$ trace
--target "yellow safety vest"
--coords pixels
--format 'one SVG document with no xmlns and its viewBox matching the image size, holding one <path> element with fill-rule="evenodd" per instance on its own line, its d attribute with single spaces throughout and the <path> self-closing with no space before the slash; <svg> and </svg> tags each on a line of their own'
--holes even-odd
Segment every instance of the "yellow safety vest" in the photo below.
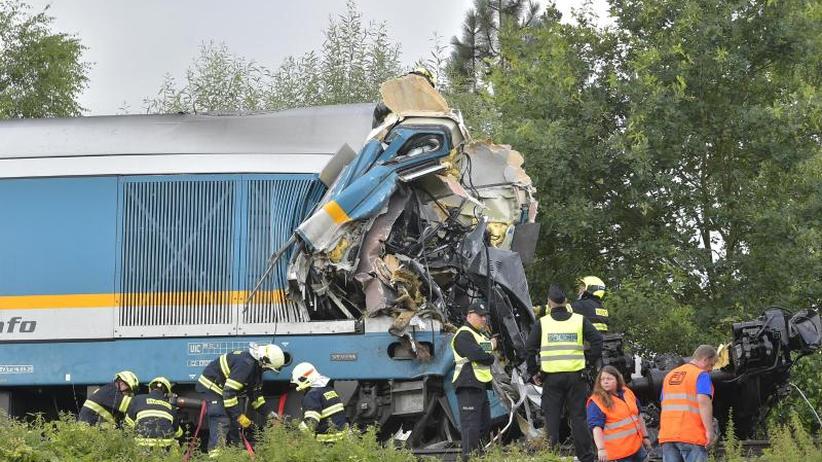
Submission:
<svg viewBox="0 0 822 462">
<path fill-rule="evenodd" d="M 573 312 L 568 320 L 562 321 L 556 321 L 549 314 L 540 319 L 541 329 L 541 343 L 540 354 L 541 370 L 546 373 L 573 372 L 582 370 L 585 366 L 583 339 L 583 325 L 584 317 Z"/>
<path fill-rule="evenodd" d="M 462 326 L 457 331 L 450 343 L 452 349 L 456 364 L 452 381 L 455 383 L 464 365 L 469 362 L 468 358 L 463 357 L 458 354 L 454 346 L 455 340 L 458 334 L 463 331 L 470 332 L 478 344 L 487 352 L 491 352 L 491 340 L 467 326 Z M 478 381 L 482 383 L 489 383 L 492 379 L 491 369 L 490 366 L 480 364 L 476 362 L 471 362 L 472 368 L 475 376 Z"/>
</svg>

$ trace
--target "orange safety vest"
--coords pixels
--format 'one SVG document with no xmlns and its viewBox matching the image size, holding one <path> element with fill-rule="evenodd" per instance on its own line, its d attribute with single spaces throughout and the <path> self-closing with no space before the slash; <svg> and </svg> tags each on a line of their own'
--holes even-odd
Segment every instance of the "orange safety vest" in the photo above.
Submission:
<svg viewBox="0 0 822 462">
<path fill-rule="evenodd" d="M 641 431 L 639 411 L 634 393 L 626 387 L 624 391 L 624 401 L 615 396 L 612 400 L 612 408 L 607 408 L 598 395 L 592 395 L 587 402 L 593 401 L 605 415 L 606 421 L 603 429 L 605 446 L 609 460 L 617 460 L 629 457 L 640 450 L 643 436 Z"/>
<path fill-rule="evenodd" d="M 706 430 L 700 417 L 696 385 L 699 374 L 705 371 L 692 364 L 688 363 L 677 368 L 668 373 L 663 381 L 660 423 L 660 430 L 658 438 L 660 443 L 671 442 L 687 443 L 704 446 L 708 444 L 706 437 Z"/>
</svg>

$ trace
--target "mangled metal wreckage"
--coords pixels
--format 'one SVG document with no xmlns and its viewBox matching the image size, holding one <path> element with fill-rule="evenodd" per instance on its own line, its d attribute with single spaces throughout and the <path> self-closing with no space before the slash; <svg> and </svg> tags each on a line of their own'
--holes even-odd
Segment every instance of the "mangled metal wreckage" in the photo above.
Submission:
<svg viewBox="0 0 822 462">
<path fill-rule="evenodd" d="M 424 362 L 432 357 L 428 345 L 413 337 L 414 327 L 436 322 L 445 334 L 462 321 L 467 305 L 478 298 L 486 303 L 491 313 L 490 327 L 501 339 L 500 363 L 494 365 L 494 388 L 506 413 L 499 423 L 529 437 L 539 437 L 540 389 L 524 379 L 525 338 L 535 320 L 522 262 L 532 259 L 538 232 L 536 191 L 522 167 L 524 158 L 509 146 L 472 141 L 458 111 L 451 109 L 439 93 L 418 76 L 410 75 L 384 83 L 380 91 L 391 113 L 371 133 L 359 154 L 338 155 L 323 175 L 329 189 L 312 214 L 296 230 L 292 238 L 275 257 L 292 248 L 288 271 L 291 320 L 388 319 L 388 331 L 400 340 L 409 357 Z M 773 309 L 756 321 L 734 324 L 732 341 L 723 347 L 723 360 L 712 375 L 718 391 L 715 407 L 723 427 L 732 414 L 740 437 L 751 437 L 776 397 L 784 395 L 791 367 L 797 358 L 817 351 L 822 341 L 819 315 L 812 309 L 795 313 Z M 648 405 L 646 417 L 653 432 L 658 423 L 661 377 L 688 358 L 665 355 L 646 360 L 626 353 L 622 334 L 605 335 L 603 363 L 616 366 Z M 447 430 L 425 440 L 429 443 L 451 438 Z M 446 411 L 443 418 L 453 422 L 455 417 Z"/>
<path fill-rule="evenodd" d="M 408 325 L 429 317 L 444 323 L 458 323 L 464 314 L 466 306 L 474 299 L 487 300 L 496 314 L 495 325 L 504 326 L 507 346 L 519 352 L 523 344 L 523 332 L 534 320 L 520 253 L 534 251 L 537 204 L 530 179 L 522 168 L 523 157 L 509 146 L 472 142 L 458 112 L 450 109 L 442 97 L 421 78 L 411 75 L 383 84 L 385 103 L 393 112 L 374 130 L 362 150 L 336 178 L 315 212 L 296 229 L 300 245 L 289 265 L 290 292 L 303 319 L 329 319 L 394 316 L 390 333 L 407 339 L 418 356 L 426 355 L 409 336 Z"/>
</svg>

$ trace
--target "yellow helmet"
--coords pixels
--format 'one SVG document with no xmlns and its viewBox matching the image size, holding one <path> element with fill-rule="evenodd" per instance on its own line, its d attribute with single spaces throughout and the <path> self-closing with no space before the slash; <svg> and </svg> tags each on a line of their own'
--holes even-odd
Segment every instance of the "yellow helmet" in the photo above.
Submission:
<svg viewBox="0 0 822 462">
<path fill-rule="evenodd" d="M 166 394 L 171 394 L 172 388 L 172 384 L 168 378 L 162 377 L 156 377 L 150 381 L 148 386 L 150 391 L 154 386 L 155 384 L 163 386 Z"/>
<path fill-rule="evenodd" d="M 135 373 L 125 370 L 116 373 L 114 379 L 116 380 L 120 380 L 126 384 L 133 391 L 135 391 L 139 385 L 139 380 Z"/>
<path fill-rule="evenodd" d="M 296 390 L 301 391 L 311 386 L 315 381 L 321 377 L 321 376 L 313 364 L 307 362 L 303 362 L 296 365 L 293 369 L 291 383 L 296 384 Z"/>
<path fill-rule="evenodd" d="M 589 293 L 595 297 L 603 299 L 606 293 L 606 287 L 604 282 L 599 278 L 595 276 L 586 276 L 579 280 L 581 288 L 584 288 L 584 291 Z"/>
</svg>

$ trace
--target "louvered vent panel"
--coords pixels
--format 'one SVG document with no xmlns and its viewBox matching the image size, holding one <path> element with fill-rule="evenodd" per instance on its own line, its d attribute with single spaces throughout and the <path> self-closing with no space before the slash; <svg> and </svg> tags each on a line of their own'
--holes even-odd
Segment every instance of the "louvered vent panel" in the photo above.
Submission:
<svg viewBox="0 0 822 462">
<path fill-rule="evenodd" d="M 266 269 L 269 256 L 290 237 L 292 233 L 322 196 L 325 188 L 318 179 L 308 177 L 300 179 L 251 180 L 246 183 L 248 213 L 247 218 L 248 237 L 244 260 L 246 289 L 250 291 Z M 271 273 L 265 280 L 258 293 L 242 316 L 242 323 L 258 323 L 307 321 L 294 304 L 286 300 L 288 254 L 280 259 Z"/>
<path fill-rule="evenodd" d="M 185 180 L 172 178 L 153 181 L 136 180 L 123 183 L 122 253 L 121 261 L 119 326 L 176 326 L 232 323 L 232 295 L 234 288 L 235 186 L 233 181 L 215 180 Z"/>
</svg>

